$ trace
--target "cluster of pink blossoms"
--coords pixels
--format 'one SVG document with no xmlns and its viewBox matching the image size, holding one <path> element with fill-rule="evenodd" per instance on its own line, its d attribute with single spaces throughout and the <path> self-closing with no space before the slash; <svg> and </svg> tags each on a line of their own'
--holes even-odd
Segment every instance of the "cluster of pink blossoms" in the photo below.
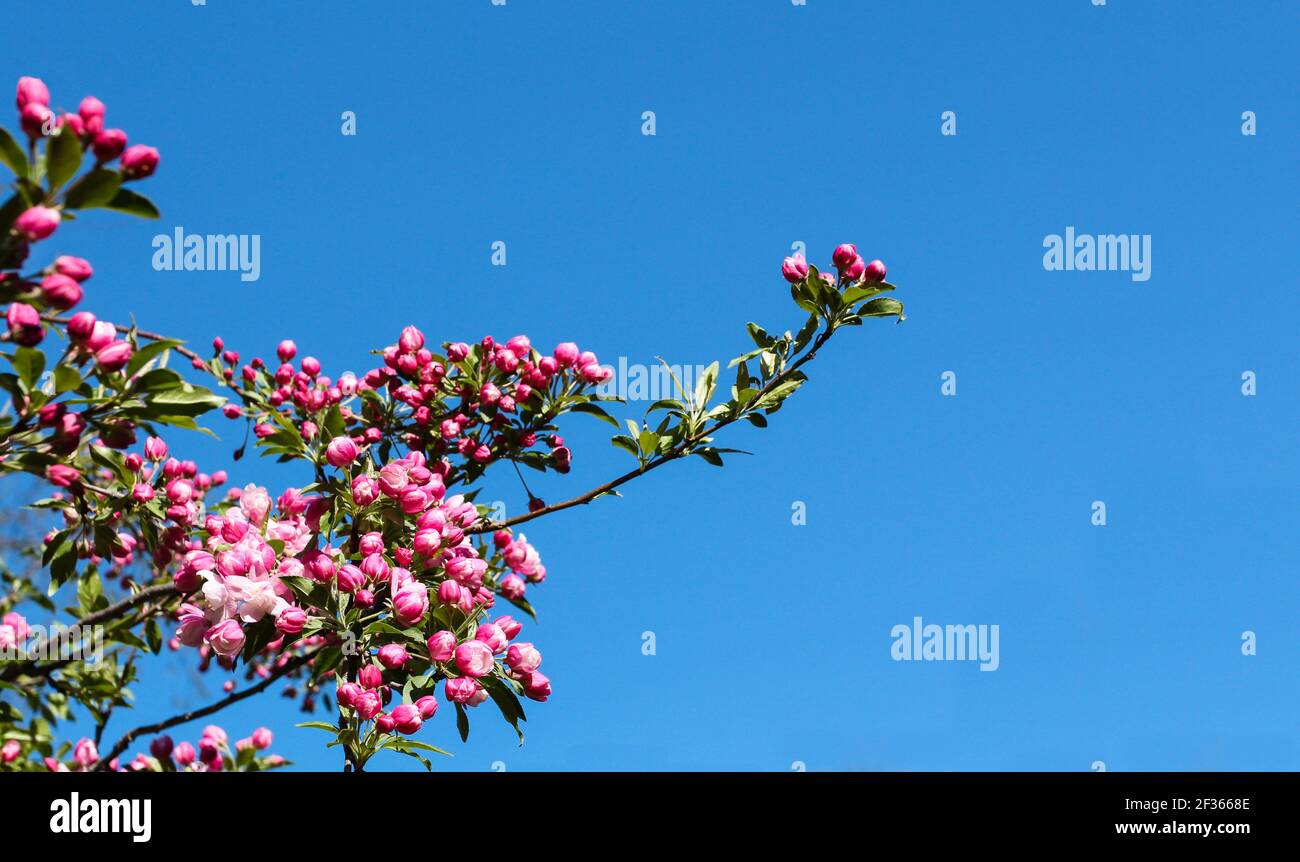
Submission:
<svg viewBox="0 0 1300 862">
<path fill-rule="evenodd" d="M 176 555 L 188 553 L 193 546 L 189 533 L 207 493 L 226 482 L 226 471 L 200 472 L 196 463 L 170 457 L 168 445 L 158 437 L 150 437 L 145 442 L 142 453 L 130 452 L 123 457 L 123 465 L 135 479 L 130 494 L 136 504 L 147 504 L 159 497 L 165 501 L 164 514 L 173 524 L 163 530 L 153 551 L 153 563 L 160 567 L 169 565 Z M 78 443 L 85 421 L 76 414 L 62 410 L 52 410 L 50 423 L 56 427 L 52 440 L 66 439 L 74 449 Z M 83 493 L 81 471 L 67 465 L 55 464 L 47 468 L 46 475 L 52 483 L 76 493 Z M 132 562 L 139 539 L 132 534 L 119 532 L 112 552 L 115 563 L 125 567 Z M 134 429 L 124 426 L 116 438 L 111 434 L 95 439 L 96 444 L 119 449 L 133 445 L 136 439 Z M 125 513 L 117 510 L 110 517 L 112 523 L 122 522 Z M 66 517 L 77 517 L 70 508 L 64 512 Z M 48 542 L 53 536 L 52 532 L 45 537 Z M 63 408 L 63 403 L 48 406 Z M 95 563 L 100 559 L 89 554 Z"/>
<path fill-rule="evenodd" d="M 103 168 L 117 160 L 122 181 L 145 179 L 155 172 L 160 161 L 157 149 L 143 145 L 126 146 L 128 137 L 121 129 L 105 128 L 105 105 L 92 95 L 83 99 L 77 112 L 58 115 L 50 109 L 50 91 L 40 79 L 25 76 L 18 80 L 16 100 L 22 128 L 32 142 L 60 134 L 65 126 L 71 128 L 84 150 L 93 153 L 96 168 Z M 62 254 L 39 274 L 40 282 L 23 280 L 17 273 L 0 273 L 0 283 L 39 299 L 46 308 L 66 312 L 83 300 L 83 283 L 93 275 L 93 267 L 82 258 Z M 79 321 L 68 329 L 78 348 L 109 372 L 124 367 L 131 357 L 131 344 L 116 339 L 116 330 L 110 323 L 97 325 L 93 315 L 78 315 Z M 40 203 L 25 209 L 13 222 L 11 232 L 21 244 L 17 260 L 26 260 L 28 243 L 46 240 L 56 231 L 62 220 L 61 208 Z M 40 311 L 29 302 L 13 301 L 4 312 L 10 338 L 23 346 L 39 345 L 45 333 Z"/>
<path fill-rule="evenodd" d="M 859 283 L 868 284 L 884 282 L 887 272 L 884 263 L 878 259 L 867 262 L 862 258 L 854 244 L 845 243 L 836 247 L 832 256 L 832 261 L 838 272 L 841 285 Z M 792 284 L 798 284 L 807 278 L 810 270 L 803 254 L 799 253 L 784 259 L 781 269 L 783 277 Z M 819 277 L 829 286 L 835 286 L 837 278 L 829 273 L 822 272 Z"/>
<path fill-rule="evenodd" d="M 332 439 L 328 462 L 342 468 L 368 447 L 394 435 L 410 449 L 438 457 L 455 453 L 482 465 L 510 452 L 530 448 L 541 441 L 551 448 L 551 462 L 560 473 L 569 471 L 572 454 L 558 435 L 543 436 L 523 422 L 516 426 L 511 419 L 554 382 L 573 382 L 575 387 L 604 383 L 613 372 L 601 366 L 595 354 L 569 342 L 558 345 L 551 356 L 536 355 L 527 336 L 518 335 L 501 344 L 488 335 L 474 348 L 464 342 L 445 344 L 446 364 L 425 347 L 425 336 L 416 326 L 406 326 L 395 343 L 382 349 L 383 365 L 368 371 L 360 379 L 348 371 L 335 380 L 321 374 L 321 363 L 309 355 L 295 368 L 296 344 L 286 339 L 276 347 L 280 365 L 273 370 L 258 356 L 240 367 L 240 356 L 217 338 L 213 346 L 223 365 L 221 373 L 226 380 L 249 389 L 270 386 L 266 402 L 274 409 L 296 412 L 295 423 L 303 440 L 314 441 L 321 430 L 315 418 L 321 411 L 338 404 L 346 421 L 363 425 L 348 435 L 352 445 Z M 383 391 L 410 410 L 392 417 L 377 403 L 366 401 L 359 416 L 346 405 L 350 396 L 369 391 Z M 473 376 L 483 381 L 471 387 L 457 364 L 465 362 L 477 349 L 479 361 Z M 260 416 L 252 431 L 264 439 L 278 433 L 277 425 Z M 231 419 L 245 415 L 245 410 L 230 404 L 224 412 Z M 459 399 L 449 410 L 444 399 Z"/>
<path fill-rule="evenodd" d="M 201 547 L 188 551 L 173 580 L 181 594 L 199 593 L 194 600 L 181 606 L 176 640 L 189 647 L 205 645 L 220 657 L 233 658 L 239 654 L 245 643 L 244 627 L 270 615 L 281 634 L 299 634 L 306 623 L 306 612 L 294 604 L 294 593 L 280 580 L 283 575 L 301 576 L 307 568 L 296 556 L 306 549 L 319 525 L 322 498 L 308 498 L 295 489 L 289 489 L 278 499 L 279 518 L 271 518 L 272 501 L 265 489 L 251 484 L 231 495 L 237 502 L 219 514 L 207 514 L 202 526 L 207 538 Z M 283 544 L 279 553 L 269 542 L 277 540 Z"/>
</svg>

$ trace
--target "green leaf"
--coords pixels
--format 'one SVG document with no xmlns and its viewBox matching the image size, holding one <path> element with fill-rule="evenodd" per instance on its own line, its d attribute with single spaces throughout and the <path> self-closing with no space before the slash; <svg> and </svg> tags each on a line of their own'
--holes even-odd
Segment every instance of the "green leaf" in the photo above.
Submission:
<svg viewBox="0 0 1300 862">
<path fill-rule="evenodd" d="M 703 408 L 713 396 L 719 371 L 719 363 L 715 361 L 709 365 L 696 383 L 694 395 L 694 407 Z"/>
<path fill-rule="evenodd" d="M 819 323 L 819 317 L 815 314 L 811 314 L 805 324 L 798 333 L 794 341 L 793 352 L 797 354 L 811 341 L 812 337 L 818 329 Z"/>
<path fill-rule="evenodd" d="M 657 451 L 660 439 L 660 435 L 648 429 L 641 430 L 637 440 L 641 453 L 648 458 L 653 456 Z"/>
<path fill-rule="evenodd" d="M 623 449 L 639 459 L 640 451 L 632 437 L 625 435 L 617 435 L 611 438 L 611 442 L 614 446 Z"/>
<path fill-rule="evenodd" d="M 126 188 L 120 188 L 114 196 L 105 206 L 106 208 L 145 218 L 156 219 L 160 217 L 160 213 L 154 204 L 147 198 Z"/>
<path fill-rule="evenodd" d="M 569 408 L 571 412 L 580 413 L 591 415 L 616 427 L 620 427 L 618 421 L 606 411 L 594 403 L 582 402 L 574 405 Z"/>
<path fill-rule="evenodd" d="M 226 399 L 202 387 L 189 385 L 179 389 L 165 390 L 152 395 L 147 401 L 148 407 L 162 415 L 197 416 L 223 405 Z"/>
<path fill-rule="evenodd" d="M 517 723 L 527 720 L 516 693 L 500 680 L 493 676 L 480 677 L 480 682 L 485 688 L 505 719 L 516 731 L 521 746 L 524 741 L 524 734 Z"/>
<path fill-rule="evenodd" d="M 10 359 L 22 382 L 30 389 L 34 387 L 44 370 L 46 358 L 43 352 L 29 347 L 19 347 Z"/>
<path fill-rule="evenodd" d="M 87 209 L 105 206 L 116 197 L 122 183 L 121 175 L 116 171 L 104 168 L 97 168 L 86 173 L 66 191 L 64 198 L 66 207 L 72 209 Z"/>
<path fill-rule="evenodd" d="M 57 395 L 76 390 L 82 383 L 81 373 L 73 366 L 60 364 L 54 370 L 55 394 Z"/>
<path fill-rule="evenodd" d="M 400 746 L 391 745 L 388 747 L 401 748 L 407 748 L 428 751 L 449 757 L 454 757 L 452 753 L 433 745 L 420 741 L 409 739 L 399 739 Z"/>
<path fill-rule="evenodd" d="M 879 297 L 868 302 L 859 309 L 857 313 L 861 316 L 868 317 L 897 316 L 900 321 L 904 319 L 903 304 L 897 300 L 887 297 Z"/>
<path fill-rule="evenodd" d="M 457 715 L 456 719 L 457 729 L 463 742 L 467 741 L 469 733 L 469 721 L 467 713 L 464 706 L 456 702 L 455 707 Z"/>
<path fill-rule="evenodd" d="M 56 190 L 75 175 L 80 166 L 83 152 L 81 142 L 71 124 L 65 122 L 58 134 L 50 138 L 47 147 L 47 177 L 51 192 Z"/>
<path fill-rule="evenodd" d="M 712 465 L 720 467 L 724 466 L 723 458 L 713 449 L 706 448 L 694 451 L 692 454 L 698 455 Z"/>
<path fill-rule="evenodd" d="M 181 345 L 180 341 L 165 339 L 153 341 L 135 351 L 125 369 L 125 373 L 128 377 L 132 376 L 152 360 L 160 356 L 169 349 Z"/>
<path fill-rule="evenodd" d="M 0 126 L 0 159 L 18 178 L 26 178 L 29 174 L 29 168 L 25 154 L 22 148 L 6 129 Z"/>
<path fill-rule="evenodd" d="M 171 369 L 163 368 L 155 368 L 140 375 L 135 381 L 133 389 L 141 394 L 179 388 L 183 388 L 185 384 L 184 380 L 179 373 Z"/>
<path fill-rule="evenodd" d="M 333 733 L 339 732 L 335 726 L 325 722 L 313 721 L 295 724 L 296 727 L 324 730 Z"/>
<path fill-rule="evenodd" d="M 648 407 L 645 412 L 648 414 L 656 410 L 665 410 L 679 412 L 685 412 L 685 405 L 679 400 L 670 398 L 657 400 Z"/>
<path fill-rule="evenodd" d="M 87 614 L 95 610 L 97 601 L 103 597 L 101 581 L 97 574 L 92 573 L 83 577 L 78 586 L 78 599 L 83 615 Z"/>
</svg>

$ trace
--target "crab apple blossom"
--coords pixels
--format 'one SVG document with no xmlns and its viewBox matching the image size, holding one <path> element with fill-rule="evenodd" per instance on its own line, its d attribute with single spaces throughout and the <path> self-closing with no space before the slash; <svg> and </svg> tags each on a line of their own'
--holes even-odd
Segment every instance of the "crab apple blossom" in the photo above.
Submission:
<svg viewBox="0 0 1300 862">
<path fill-rule="evenodd" d="M 19 78 L 17 85 L 16 105 L 20 110 L 29 104 L 49 105 L 50 99 L 50 92 L 44 82 L 39 78 L 24 76 Z"/>
<path fill-rule="evenodd" d="M 135 145 L 126 149 L 121 155 L 121 171 L 124 179 L 141 179 L 151 176 L 156 170 L 160 161 L 160 154 L 155 148 L 142 145 Z"/>
<path fill-rule="evenodd" d="M 454 656 L 457 669 L 466 676 L 475 677 L 481 677 L 491 672 L 493 665 L 493 656 L 492 651 L 487 645 L 480 641 L 475 640 L 464 642 L 457 646 Z"/>
<path fill-rule="evenodd" d="M 48 207 L 38 205 L 30 208 L 21 213 L 13 223 L 13 228 L 27 239 L 34 242 L 45 239 L 52 235 L 59 226 L 61 219 L 60 213 L 56 210 Z"/>
<path fill-rule="evenodd" d="M 784 278 L 791 283 L 797 283 L 805 279 L 808 275 L 809 271 L 809 267 L 803 254 L 797 253 L 789 257 L 785 258 L 782 264 L 781 271 Z"/>
</svg>

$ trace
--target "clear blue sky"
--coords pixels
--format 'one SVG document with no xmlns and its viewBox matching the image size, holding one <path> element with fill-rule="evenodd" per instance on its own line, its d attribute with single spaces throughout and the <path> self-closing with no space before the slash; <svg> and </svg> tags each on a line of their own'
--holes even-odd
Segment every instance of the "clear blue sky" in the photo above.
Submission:
<svg viewBox="0 0 1300 862">
<path fill-rule="evenodd" d="M 162 168 L 146 189 L 164 211 L 161 224 L 91 213 L 62 235 L 97 267 L 84 307 L 203 344 L 217 332 L 248 356 L 290 336 L 333 371 L 367 369 L 367 353 L 413 321 L 438 341 L 526 333 L 542 346 L 572 338 L 607 360 L 707 362 L 746 350 L 745 320 L 782 330 L 800 322 L 777 268 L 796 240 L 821 264 L 842 240 L 886 261 L 911 319 L 843 333 L 811 368 L 812 380 L 764 431 L 736 429 L 725 443 L 756 452 L 719 471 L 700 462 L 676 465 L 628 487 L 626 496 L 548 518 L 526 530 L 550 570 L 532 628 L 557 694 L 530 709 L 525 747 L 486 705 L 461 746 L 448 710 L 419 736 L 456 752 L 441 769 L 746 769 L 1063 769 L 1300 769 L 1297 387 L 1297 5 L 1285 2 L 831 2 L 528 2 L 387 3 L 143 2 L 92 13 L 80 2 L 45 0 L 28 14 L 29 38 L 11 40 L 7 79 L 38 74 L 64 107 L 90 92 L 107 102 L 109 123 L 162 150 Z M 262 280 L 243 284 L 234 273 L 155 273 L 150 239 L 179 225 L 192 232 L 261 234 Z M 972 662 L 892 662 L 890 629 L 919 615 L 928 622 L 1000 625 L 1000 669 L 982 674 Z M 1081 233 L 1152 235 L 1152 279 L 1135 284 L 1125 272 L 1046 272 L 1042 238 L 1072 225 Z M 221 718 L 233 735 L 267 723 L 299 767 L 336 769 L 341 761 L 282 699 L 243 703 Z M 608 444 L 608 426 L 575 417 L 573 473 L 537 480 L 534 490 L 554 502 L 624 470 L 631 459 Z M 143 718 L 218 695 L 215 675 L 200 693 L 170 658 L 137 690 Z M 194 438 L 173 446 L 227 468 L 236 427 L 217 419 L 221 445 Z M 268 462 L 243 462 L 234 474 L 279 488 L 306 477 Z M 523 505 L 516 484 L 504 481 L 483 496 Z M 508 267 L 489 265 L 493 241 L 508 243 Z M 1107 526 L 1090 525 L 1092 501 L 1108 504 Z M 943 111 L 957 112 L 957 136 L 939 134 Z M 1244 630 L 1258 634 L 1258 656 L 1240 654 Z M 940 395 L 941 373 L 956 372 L 958 395 Z M 1258 373 L 1258 396 L 1240 394 L 1245 370 Z M 341 112 L 356 112 L 357 135 L 340 135 Z M 1243 111 L 1257 113 L 1258 135 L 1241 134 Z M 657 113 L 657 136 L 640 134 L 645 110 Z M 657 656 L 641 655 L 644 631 L 657 633 Z M 791 525 L 792 502 L 807 504 L 807 525 Z M 420 767 L 395 755 L 374 768 Z"/>
</svg>

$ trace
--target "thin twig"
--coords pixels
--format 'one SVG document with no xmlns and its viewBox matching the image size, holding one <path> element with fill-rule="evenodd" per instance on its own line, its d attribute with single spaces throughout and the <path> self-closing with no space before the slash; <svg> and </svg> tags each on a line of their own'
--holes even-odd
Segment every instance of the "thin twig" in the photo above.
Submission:
<svg viewBox="0 0 1300 862">
<path fill-rule="evenodd" d="M 133 331 L 139 337 L 154 341 L 172 340 L 160 334 L 137 329 L 121 324 L 113 324 L 117 332 L 128 334 Z M 184 346 L 178 345 L 172 348 L 187 358 L 194 360 L 203 361 L 199 355 Z M 51 314 L 42 317 L 46 322 L 67 325 L 70 321 L 66 318 Z"/>
<path fill-rule="evenodd" d="M 71 627 L 86 627 L 119 617 L 126 611 L 155 597 L 177 592 L 176 587 L 170 582 L 147 587 L 103 609 L 89 614 L 73 623 Z M 42 676 L 70 662 L 70 660 L 60 660 L 38 667 L 36 659 L 7 665 L 0 672 L 0 680 L 10 681 L 25 673 Z M 32 649 L 38 653 L 48 640 Z"/>
<path fill-rule="evenodd" d="M 143 735 L 157 733 L 178 725 L 215 713 L 235 703 L 259 693 L 284 676 L 304 665 L 314 657 L 317 651 L 296 656 L 271 673 L 268 677 L 247 689 L 232 694 L 207 706 L 179 714 L 159 722 L 134 728 L 122 736 L 108 753 L 91 768 L 95 771 L 108 771 L 109 763 L 124 752 L 134 740 Z"/>
<path fill-rule="evenodd" d="M 469 534 L 481 534 L 521 524 L 549 514 L 587 503 L 656 468 L 689 454 L 688 450 L 698 442 L 739 419 L 750 406 L 757 403 L 779 384 L 788 379 L 791 374 L 816 356 L 817 352 L 829 339 L 834 330 L 826 329 L 806 353 L 784 371 L 777 375 L 740 409 L 733 415 L 722 419 L 685 440 L 672 449 L 650 462 L 569 500 L 547 506 L 498 522 L 486 522 L 465 530 Z"/>
</svg>

